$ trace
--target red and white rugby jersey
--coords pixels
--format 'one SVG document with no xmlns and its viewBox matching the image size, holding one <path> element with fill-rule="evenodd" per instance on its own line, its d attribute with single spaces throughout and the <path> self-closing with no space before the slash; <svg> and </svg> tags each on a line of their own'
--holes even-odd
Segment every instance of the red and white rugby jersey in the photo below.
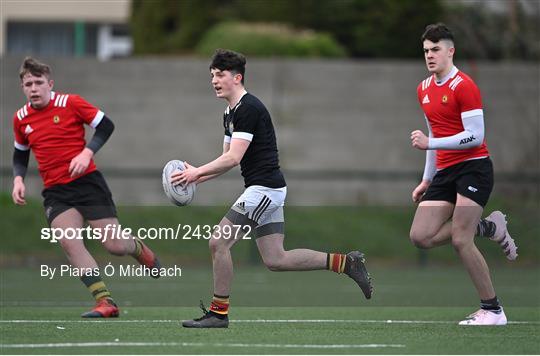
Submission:
<svg viewBox="0 0 540 356">
<path fill-rule="evenodd" d="M 83 150 L 86 145 L 84 123 L 95 128 L 102 120 L 104 113 L 76 94 L 63 94 L 52 92 L 51 99 L 46 107 L 42 109 L 34 109 L 29 102 L 14 114 L 13 123 L 15 139 L 15 147 L 20 150 L 32 150 L 38 164 L 38 168 L 45 187 L 68 183 L 79 177 L 71 178 L 69 171 L 70 161 Z M 92 159 L 84 175 L 90 173 L 97 169 Z"/>
<path fill-rule="evenodd" d="M 435 75 L 430 76 L 419 84 L 417 90 L 418 99 L 422 109 L 431 127 L 432 133 L 435 138 L 452 136 L 464 131 L 462 119 L 483 113 L 481 95 L 477 86 L 469 76 L 454 67 L 449 75 L 449 79 L 440 84 L 436 83 Z M 480 146 L 464 150 L 437 150 L 437 169 L 442 169 L 467 160 L 490 156 L 485 141 Z"/>
</svg>

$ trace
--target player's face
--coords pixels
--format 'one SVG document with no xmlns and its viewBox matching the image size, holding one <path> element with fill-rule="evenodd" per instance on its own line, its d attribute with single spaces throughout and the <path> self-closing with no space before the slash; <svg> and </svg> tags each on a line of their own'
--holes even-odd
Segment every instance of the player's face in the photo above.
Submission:
<svg viewBox="0 0 540 356">
<path fill-rule="evenodd" d="M 30 102 L 33 107 L 39 109 L 45 107 L 49 103 L 53 86 L 53 81 L 48 79 L 46 76 L 36 76 L 30 73 L 28 73 L 23 77 L 21 85 L 24 93 L 27 98 Z"/>
<path fill-rule="evenodd" d="M 222 71 L 214 68 L 215 69 L 211 69 L 211 82 L 212 86 L 215 91 L 217 97 L 226 99 L 230 98 L 234 95 L 235 91 L 239 89 L 241 82 L 241 74 L 234 74 L 227 70 Z"/>
<path fill-rule="evenodd" d="M 452 59 L 454 52 L 454 48 L 451 42 L 443 40 L 435 43 L 428 40 L 423 41 L 423 47 L 424 55 L 428 71 L 431 73 L 440 74 L 448 70 L 452 65 Z"/>
</svg>

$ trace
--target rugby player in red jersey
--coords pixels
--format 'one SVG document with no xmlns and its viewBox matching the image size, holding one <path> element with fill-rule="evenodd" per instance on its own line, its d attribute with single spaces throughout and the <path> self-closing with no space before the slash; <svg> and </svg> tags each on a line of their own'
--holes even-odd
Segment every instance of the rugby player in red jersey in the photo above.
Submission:
<svg viewBox="0 0 540 356">
<path fill-rule="evenodd" d="M 413 190 L 412 200 L 419 203 L 410 232 L 410 239 L 419 248 L 432 248 L 451 242 L 470 276 L 481 300 L 481 308 L 458 324 L 462 325 L 506 325 L 507 319 L 495 293 L 486 261 L 474 243 L 474 235 L 486 237 L 499 243 L 509 260 L 515 260 L 517 248 L 508 231 L 505 215 L 496 210 L 482 220 L 481 216 L 493 187 L 493 167 L 484 137 L 484 117 L 480 91 L 472 79 L 453 65 L 453 56 L 455 51 L 453 34 L 443 23 L 428 25 L 421 39 L 427 68 L 431 75 L 419 84 L 416 92 L 426 120 L 429 134 L 416 130 L 411 133 L 412 147 L 426 151 L 426 161 L 422 182 Z"/>
<path fill-rule="evenodd" d="M 110 191 L 102 175 L 97 169 L 93 159 L 94 154 L 104 145 L 114 130 L 114 124 L 103 112 L 76 94 L 63 94 L 52 91 L 54 83 L 51 77 L 51 70 L 49 66 L 27 56 L 22 63 L 19 74 L 22 88 L 28 102 L 15 113 L 13 120 L 15 143 L 13 162 L 14 177 L 12 196 L 14 203 L 18 205 L 26 204 L 24 179 L 29 161 L 30 151 L 34 153 L 44 185 L 42 193 L 46 217 L 51 228 L 61 231 L 68 229 L 82 229 L 86 221 L 94 231 L 101 231 L 103 244 L 110 253 L 116 255 L 131 255 L 141 264 L 149 268 L 153 277 L 159 277 L 159 262 L 152 251 L 139 240 L 131 236 L 127 239 L 113 237 L 114 226 L 119 228 L 115 205 Z M 91 311 L 84 313 L 81 317 L 118 317 L 119 311 L 99 273 L 98 265 L 85 247 L 82 239 L 71 239 L 64 238 L 58 239 L 72 267 L 78 269 L 81 279 L 96 300 L 96 305 Z M 85 124 L 95 129 L 94 135 L 87 145 L 85 139 Z"/>
</svg>

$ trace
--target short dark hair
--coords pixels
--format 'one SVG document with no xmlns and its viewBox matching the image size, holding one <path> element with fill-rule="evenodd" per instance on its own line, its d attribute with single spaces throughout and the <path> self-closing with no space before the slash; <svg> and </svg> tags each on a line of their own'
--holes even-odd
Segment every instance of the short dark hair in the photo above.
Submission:
<svg viewBox="0 0 540 356">
<path fill-rule="evenodd" d="M 244 83 L 245 70 L 246 60 L 245 56 L 240 53 L 235 52 L 230 50 L 222 49 L 217 49 L 212 57 L 212 61 L 210 65 L 210 69 L 217 69 L 221 71 L 227 70 L 235 74 L 242 74 L 242 79 L 241 81 L 243 85 Z"/>
<path fill-rule="evenodd" d="M 25 75 L 29 73 L 35 76 L 44 76 L 50 79 L 51 75 L 51 70 L 50 66 L 35 59 L 31 57 L 26 57 L 23 61 L 19 70 L 19 75 L 21 82 Z"/>
<path fill-rule="evenodd" d="M 436 43 L 442 40 L 449 40 L 454 42 L 454 37 L 450 29 L 443 23 L 439 22 L 439 23 L 427 25 L 425 31 L 420 38 L 422 42 L 426 40 Z"/>
</svg>

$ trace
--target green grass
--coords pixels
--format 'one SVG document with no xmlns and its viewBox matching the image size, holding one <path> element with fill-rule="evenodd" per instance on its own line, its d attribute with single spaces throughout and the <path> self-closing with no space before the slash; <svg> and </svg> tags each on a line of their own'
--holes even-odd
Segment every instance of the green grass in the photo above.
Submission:
<svg viewBox="0 0 540 356">
<path fill-rule="evenodd" d="M 414 206 L 398 207 L 300 207 L 288 206 L 285 210 L 286 249 L 299 248 L 308 248 L 324 251 L 347 251 L 359 248 L 373 258 L 384 262 L 413 263 L 418 259 L 419 251 L 409 242 L 408 235 L 414 212 Z M 63 253 L 57 245 L 40 239 L 40 229 L 47 226 L 41 203 L 31 199 L 26 207 L 14 206 L 7 195 L 0 194 L 2 237 L 2 249 L 0 253 L 0 265 L 24 264 L 30 255 L 34 259 L 63 260 Z M 179 208 L 172 206 L 148 207 L 133 207 L 119 207 L 119 218 L 121 225 L 132 229 L 166 227 L 176 228 L 177 224 L 193 226 L 209 224 L 216 225 L 229 207 L 210 207 L 192 206 Z M 540 213 L 538 204 L 524 205 L 498 202 L 495 198 L 485 210 L 503 209 L 509 215 L 509 228 L 519 247 L 519 264 L 540 264 L 540 225 L 537 218 Z M 179 260 L 196 264 L 208 259 L 207 241 L 193 239 L 189 240 L 171 240 L 149 241 L 149 245 L 165 260 Z M 241 262 L 258 262 L 259 258 L 253 241 L 238 243 L 234 248 L 235 260 Z M 456 263 L 458 259 L 450 245 L 424 252 L 429 262 Z M 486 239 L 477 239 L 477 243 L 490 264 L 504 264 L 499 246 Z M 87 246 L 93 255 L 108 257 L 98 241 L 88 241 Z"/>
<path fill-rule="evenodd" d="M 275 273 L 241 264 L 236 268 L 231 301 L 231 324 L 228 330 L 191 330 L 180 327 L 181 320 L 199 316 L 198 303 L 200 298 L 208 301 L 211 291 L 211 270 L 184 268 L 181 277 L 168 277 L 158 280 L 133 277 L 114 277 L 105 279 L 121 309 L 121 316 L 118 320 L 85 321 L 78 316 L 92 305 L 87 292 L 76 277 L 58 277 L 51 280 L 39 276 L 39 268 L 23 269 L 3 269 L 0 274 L 1 300 L 0 336 L 2 345 L 50 344 L 73 343 L 79 346 L 20 348 L 0 347 L 1 353 L 52 354 L 139 354 L 143 353 L 218 354 L 505 354 L 536 354 L 540 348 L 540 270 L 536 268 L 496 268 L 492 272 L 495 285 L 511 324 L 505 327 L 457 327 L 456 322 L 476 309 L 478 300 L 466 274 L 461 268 L 370 268 L 375 280 L 375 293 L 372 300 L 365 300 L 358 289 L 347 277 L 325 271 L 285 273 Z M 365 348 L 369 344 L 379 344 L 387 347 Z M 81 343 L 97 343 L 101 346 L 82 346 Z M 281 322 L 260 322 L 260 320 L 281 320 Z"/>
</svg>

